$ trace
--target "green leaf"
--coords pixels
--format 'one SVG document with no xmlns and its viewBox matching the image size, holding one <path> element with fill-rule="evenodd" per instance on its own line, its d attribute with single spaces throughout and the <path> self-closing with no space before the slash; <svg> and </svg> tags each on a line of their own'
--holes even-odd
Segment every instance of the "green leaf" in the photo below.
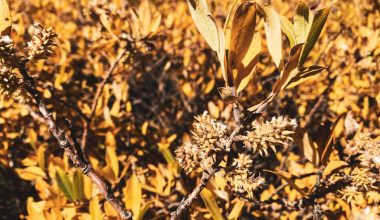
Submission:
<svg viewBox="0 0 380 220">
<path fill-rule="evenodd" d="M 265 15 L 264 20 L 264 25 L 266 36 L 268 49 L 270 54 L 271 55 L 276 66 L 280 71 L 283 69 L 283 59 L 281 28 L 281 22 L 280 17 L 278 14 L 272 7 L 268 6 L 265 6 L 261 9 L 263 9 Z"/>
<path fill-rule="evenodd" d="M 294 18 L 294 27 L 296 38 L 296 40 L 297 44 L 306 42 L 306 38 L 308 34 L 311 24 L 313 19 L 311 11 L 309 9 L 303 1 L 299 1 Z"/>
<path fill-rule="evenodd" d="M 84 189 L 83 174 L 78 170 L 77 169 L 74 173 L 73 180 L 73 193 L 75 196 L 79 201 L 83 201 L 84 199 Z"/>
<path fill-rule="evenodd" d="M 280 16 L 281 28 L 282 30 L 285 34 L 286 35 L 290 45 L 290 48 L 293 48 L 297 41 L 296 42 L 296 37 L 294 28 L 292 23 L 285 17 L 284 16 Z"/>
<path fill-rule="evenodd" d="M 319 10 L 318 10 L 314 17 L 310 30 L 307 37 L 306 43 L 301 54 L 299 62 L 299 66 L 302 66 L 306 60 L 307 57 L 317 41 L 322 30 L 325 24 L 328 17 L 330 11 L 331 5 L 327 7 Z"/>
<path fill-rule="evenodd" d="M 212 219 L 217 220 L 222 220 L 224 219 L 220 211 L 217 202 L 216 204 L 216 199 L 212 192 L 206 188 L 205 188 L 200 192 L 202 199 L 204 202 L 211 215 Z"/>
<path fill-rule="evenodd" d="M 56 180 L 59 188 L 70 201 L 76 201 L 77 198 L 75 196 L 71 182 L 68 176 L 61 168 L 57 167 L 56 174 Z"/>
<path fill-rule="evenodd" d="M 286 89 L 294 87 L 309 79 L 309 78 L 314 76 L 321 72 L 325 69 L 324 67 L 316 66 L 312 66 L 308 67 L 303 67 L 298 69 L 298 72 L 295 77 L 294 76 L 286 86 Z"/>
<path fill-rule="evenodd" d="M 208 8 L 207 1 L 205 0 L 187 0 L 190 10 L 190 12 L 196 27 L 211 48 L 213 50 L 217 52 L 219 51 L 219 37 L 218 28 Z"/>
<path fill-rule="evenodd" d="M 7 0 L 0 0 L 0 35 L 10 35 L 12 27 L 12 20 L 9 6 Z"/>
</svg>

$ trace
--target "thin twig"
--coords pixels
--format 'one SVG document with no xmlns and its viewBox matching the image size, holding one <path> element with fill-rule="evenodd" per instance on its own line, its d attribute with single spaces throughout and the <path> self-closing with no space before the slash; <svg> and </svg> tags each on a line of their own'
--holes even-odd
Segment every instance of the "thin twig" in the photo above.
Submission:
<svg viewBox="0 0 380 220">
<path fill-rule="evenodd" d="M 114 71 L 119 63 L 126 54 L 128 50 L 127 49 L 123 49 L 123 51 L 119 54 L 114 62 L 108 70 L 105 77 L 104 77 L 102 81 L 98 87 L 95 95 L 91 105 L 91 111 L 90 115 L 84 124 L 84 128 L 81 140 L 81 144 L 82 150 L 84 150 L 86 145 L 88 133 L 89 130 L 94 117 L 98 102 L 99 99 L 106 84 L 112 76 Z"/>
<path fill-rule="evenodd" d="M 34 80 L 28 73 L 25 66 L 25 63 L 21 63 L 17 66 L 24 79 L 27 91 L 31 94 L 38 106 L 40 112 L 45 120 L 45 122 L 49 127 L 50 132 L 51 132 L 58 142 L 60 146 L 65 152 L 66 156 L 70 159 L 75 167 L 80 169 L 86 175 L 99 187 L 99 191 L 117 212 L 122 219 L 131 219 L 132 217 L 131 212 L 127 211 L 122 205 L 116 198 L 111 188 L 102 177 L 98 175 L 87 160 L 86 160 L 80 147 L 76 147 L 72 144 L 71 144 L 64 131 L 60 128 L 52 117 L 52 113 L 48 111 L 43 99 L 40 95 L 36 88 Z M 74 143 L 76 142 L 74 139 Z"/>
</svg>

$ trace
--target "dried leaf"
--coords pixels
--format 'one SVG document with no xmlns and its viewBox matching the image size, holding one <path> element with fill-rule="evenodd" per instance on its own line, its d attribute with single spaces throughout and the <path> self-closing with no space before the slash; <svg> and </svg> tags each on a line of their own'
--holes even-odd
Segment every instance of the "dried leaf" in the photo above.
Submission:
<svg viewBox="0 0 380 220">
<path fill-rule="evenodd" d="M 297 136 L 296 135 L 295 140 L 297 144 L 301 149 L 304 156 L 312 163 L 316 166 L 319 165 L 320 161 L 320 156 L 318 151 L 318 147 L 316 143 L 311 140 L 307 132 L 306 132 L 302 130 L 300 128 L 298 132 L 296 132 Z"/>
<path fill-rule="evenodd" d="M 0 0 L 0 35 L 10 35 L 12 27 L 12 20 L 9 6 L 7 0 Z"/>
</svg>

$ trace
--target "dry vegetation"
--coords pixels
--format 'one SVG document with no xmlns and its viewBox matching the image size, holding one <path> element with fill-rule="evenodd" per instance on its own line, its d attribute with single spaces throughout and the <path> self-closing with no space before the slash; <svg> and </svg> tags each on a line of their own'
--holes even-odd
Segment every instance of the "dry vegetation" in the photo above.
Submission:
<svg viewBox="0 0 380 220">
<path fill-rule="evenodd" d="M 327 1 L 255 1 L 190 0 L 186 1 L 160 0 L 60 0 L 0 0 L 0 219 L 129 219 L 131 214 L 136 219 L 380 219 L 380 6 L 377 0 Z"/>
</svg>

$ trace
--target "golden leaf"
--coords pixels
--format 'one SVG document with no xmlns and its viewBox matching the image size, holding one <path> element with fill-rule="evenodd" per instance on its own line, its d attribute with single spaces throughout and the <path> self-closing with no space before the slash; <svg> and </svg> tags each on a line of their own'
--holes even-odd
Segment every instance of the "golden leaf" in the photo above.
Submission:
<svg viewBox="0 0 380 220">
<path fill-rule="evenodd" d="M 7 0 L 0 0 L 0 35 L 10 35 L 12 27 L 12 20 L 10 11 L 9 6 Z"/>
</svg>

